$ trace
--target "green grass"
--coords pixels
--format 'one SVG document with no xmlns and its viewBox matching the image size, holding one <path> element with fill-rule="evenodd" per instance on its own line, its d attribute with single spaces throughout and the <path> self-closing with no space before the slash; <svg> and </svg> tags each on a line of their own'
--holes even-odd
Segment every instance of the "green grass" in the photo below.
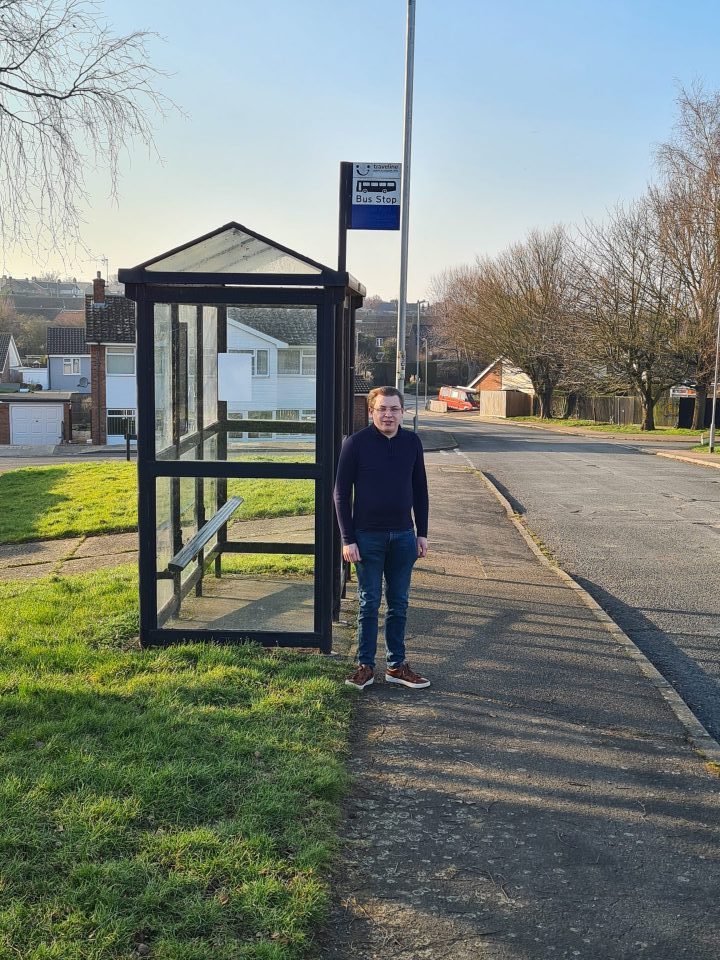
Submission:
<svg viewBox="0 0 720 960">
<path fill-rule="evenodd" d="M 335 662 L 283 652 L 268 654 L 253 646 L 234 648 L 197 645 L 142 652 L 136 648 L 136 579 L 130 567 L 88 575 L 0 584 L 0 724 L 0 956 L 37 960 L 128 960 L 145 943 L 156 960 L 292 960 L 303 957 L 328 900 L 326 870 L 332 856 L 339 801 L 347 784 L 344 767 L 349 707 Z"/>
<path fill-rule="evenodd" d="M 0 512 L 0 542 L 5 543 L 57 538 L 88 533 L 104 533 L 131 530 L 137 526 L 136 467 L 132 462 L 113 463 L 85 463 L 25 468 L 0 474 L 0 502 L 8 507 Z"/>
<path fill-rule="evenodd" d="M 0 510 L 0 543 L 15 543 L 35 540 L 131 531 L 137 528 L 137 477 L 135 464 L 123 461 L 118 463 L 83 463 L 41 467 L 31 467 L 0 474 L 0 504 L 12 504 L 12 509 Z M 267 480 L 248 479 L 229 481 L 229 494 L 243 496 L 244 502 L 237 519 L 248 519 L 309 514 L 314 512 L 314 483 L 309 480 Z"/>
<path fill-rule="evenodd" d="M 618 433 L 633 435 L 643 434 L 647 435 L 648 431 L 642 431 L 640 425 L 634 424 L 623 425 L 611 423 L 607 423 L 590 420 L 553 418 L 545 419 L 535 416 L 520 416 L 509 418 L 513 421 L 535 423 L 539 425 L 573 427 L 581 427 L 585 429 L 603 432 Z M 651 433 L 667 435 L 690 436 L 695 436 L 699 437 L 702 431 L 683 428 L 657 426 Z"/>
<path fill-rule="evenodd" d="M 250 554 L 244 555 L 225 553 L 222 556 L 222 570 L 230 572 L 238 572 L 248 576 L 259 575 L 298 576 L 312 576 L 314 569 L 314 557 L 306 554 Z"/>
<path fill-rule="evenodd" d="M 691 452 L 697 452 L 701 453 L 710 454 L 711 452 L 707 443 L 703 445 L 694 446 L 690 448 Z M 717 444 L 712 452 L 712 455 L 716 456 L 720 455 L 720 448 Z"/>
</svg>

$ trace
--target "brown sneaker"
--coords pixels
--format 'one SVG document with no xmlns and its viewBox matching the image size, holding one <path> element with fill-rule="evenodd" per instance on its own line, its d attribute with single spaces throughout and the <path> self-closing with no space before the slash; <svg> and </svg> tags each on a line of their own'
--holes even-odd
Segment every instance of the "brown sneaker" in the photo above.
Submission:
<svg viewBox="0 0 720 960">
<path fill-rule="evenodd" d="M 386 682 L 403 685 L 410 688 L 417 689 L 425 688 L 430 686 L 430 681 L 410 669 L 409 664 L 405 663 L 396 668 L 387 667 L 385 677 Z"/>
<path fill-rule="evenodd" d="M 359 665 L 351 676 L 345 679 L 346 685 L 352 686 L 361 691 L 374 683 L 374 671 L 372 667 L 365 665 Z"/>
</svg>

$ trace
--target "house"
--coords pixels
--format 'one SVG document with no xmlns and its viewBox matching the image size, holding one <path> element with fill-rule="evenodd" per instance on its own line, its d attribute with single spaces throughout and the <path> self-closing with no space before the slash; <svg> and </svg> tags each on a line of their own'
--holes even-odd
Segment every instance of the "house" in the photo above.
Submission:
<svg viewBox="0 0 720 960">
<path fill-rule="evenodd" d="M 0 296 L 19 314 L 39 316 L 50 322 L 54 322 L 63 311 L 77 311 L 83 308 L 82 292 L 76 281 L 52 281 L 33 279 L 19 279 L 4 275 L 0 280 Z"/>
<path fill-rule="evenodd" d="M 50 390 L 62 390 L 87 394 L 91 392 L 90 381 L 91 373 L 89 348 L 86 343 L 84 327 L 69 327 L 60 326 L 47 328 L 48 380 Z"/>
<path fill-rule="evenodd" d="M 371 389 L 370 382 L 364 377 L 356 374 L 354 378 L 353 413 L 353 433 L 368 426 L 370 419 L 368 405 L 368 395 Z"/>
<path fill-rule="evenodd" d="M 90 387 L 92 399 L 91 442 L 97 445 L 124 443 L 126 432 L 135 433 L 137 401 L 135 368 L 135 303 L 123 296 L 105 295 L 105 282 L 99 274 L 93 282 L 93 294 L 85 296 L 85 336 L 90 362 Z"/>
<path fill-rule="evenodd" d="M 0 394 L 0 445 L 55 445 L 62 442 L 68 442 L 72 437 L 72 395 L 66 392 L 56 391 L 43 391 L 35 393 L 24 393 Z"/>
<path fill-rule="evenodd" d="M 248 309 L 229 307 L 227 319 L 227 347 L 229 353 L 251 354 L 252 383 L 250 399 L 243 403 L 228 403 L 228 416 L 244 419 L 287 420 L 314 422 L 316 415 L 316 374 L 317 322 L 314 310 L 264 307 Z M 243 439 L 252 439 L 249 433 Z M 240 433 L 233 439 L 241 439 Z M 265 431 L 264 436 L 273 436 Z"/>
<path fill-rule="evenodd" d="M 534 390 L 531 379 L 519 368 L 515 366 L 506 358 L 498 357 L 467 384 L 467 387 L 478 392 L 486 391 L 515 390 L 534 396 Z"/>
<path fill-rule="evenodd" d="M 532 413 L 532 399 L 535 394 L 531 379 L 521 370 L 504 357 L 498 357 L 468 383 L 467 387 L 476 391 L 480 402 L 479 412 L 483 415 L 503 418 L 528 415 Z"/>
<path fill-rule="evenodd" d="M 12 334 L 0 334 L 0 384 L 5 385 L 5 389 L 0 388 L 0 445 L 54 445 L 71 437 L 71 398 L 68 393 L 46 392 L 33 393 L 23 386 L 23 373 L 18 352 Z"/>
<path fill-rule="evenodd" d="M 315 309 L 258 307 L 248 308 L 229 307 L 227 314 L 227 355 L 244 354 L 250 357 L 250 390 L 245 400 L 228 402 L 228 417 L 234 419 L 280 420 L 314 422 L 316 415 L 316 375 L 317 325 Z M 98 445 L 125 443 L 125 431 L 135 434 L 137 409 L 135 352 L 136 326 L 135 303 L 123 296 L 106 295 L 104 282 L 99 276 L 94 282 L 94 293 L 86 297 L 86 322 L 85 335 L 89 350 L 92 403 L 91 441 Z M 231 440 L 248 440 L 257 438 L 288 437 L 265 429 L 261 431 L 238 431 L 229 435 Z M 181 337 L 185 322 L 180 319 Z M 186 333 L 183 348 L 188 349 Z M 163 390 L 158 379 L 156 389 Z"/>
<path fill-rule="evenodd" d="M 377 360 L 382 359 L 385 341 L 389 339 L 394 341 L 397 337 L 398 300 L 386 301 L 375 300 L 370 306 L 359 308 L 356 313 L 356 337 L 364 337 L 367 345 L 373 343 L 373 354 Z M 426 338 L 434 321 L 432 314 L 424 300 L 417 303 L 406 303 L 406 349 L 408 361 L 415 360 L 417 344 L 417 330 L 418 315 L 420 311 L 420 339 Z"/>
<path fill-rule="evenodd" d="M 22 375 L 20 371 L 21 363 L 19 354 L 12 334 L 0 334 L 0 383 L 4 384 L 11 383 L 18 383 L 22 382 Z"/>
</svg>

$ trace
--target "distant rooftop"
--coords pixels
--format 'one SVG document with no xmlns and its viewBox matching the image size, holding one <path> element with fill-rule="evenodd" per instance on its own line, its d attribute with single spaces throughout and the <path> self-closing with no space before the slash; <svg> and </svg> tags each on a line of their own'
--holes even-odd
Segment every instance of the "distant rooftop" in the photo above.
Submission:
<svg viewBox="0 0 720 960">
<path fill-rule="evenodd" d="M 92 295 L 85 295 L 85 319 L 86 323 L 85 332 L 87 343 L 135 343 L 136 339 L 135 303 L 124 296 L 106 295 L 104 302 L 100 303 L 94 303 Z"/>
<path fill-rule="evenodd" d="M 47 327 L 47 356 L 81 356 L 90 354 L 87 346 L 84 327 L 59 327 Z"/>
</svg>

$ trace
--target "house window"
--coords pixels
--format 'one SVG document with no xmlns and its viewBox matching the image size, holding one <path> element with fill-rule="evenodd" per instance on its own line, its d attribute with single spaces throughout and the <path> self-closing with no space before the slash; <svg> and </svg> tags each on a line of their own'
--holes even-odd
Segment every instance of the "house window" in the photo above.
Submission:
<svg viewBox="0 0 720 960">
<path fill-rule="evenodd" d="M 316 419 L 316 413 L 315 409 L 304 409 L 300 411 L 300 420 L 304 422 L 314 422 Z"/>
<path fill-rule="evenodd" d="M 227 352 L 236 353 L 252 355 L 252 376 L 263 377 L 269 376 L 269 351 L 266 349 L 259 349 L 255 350 L 249 349 L 231 349 Z"/>
<path fill-rule="evenodd" d="M 136 411 L 133 409 L 108 409 L 107 416 L 107 436 L 124 436 L 128 433 L 132 434 L 136 434 L 136 422 L 135 417 Z"/>
<path fill-rule="evenodd" d="M 80 375 L 80 358 L 63 358 L 63 376 Z"/>
<path fill-rule="evenodd" d="M 291 348 L 278 351 L 278 375 L 291 375 L 314 376 L 316 372 L 316 348 L 308 347 L 302 348 Z"/>
<path fill-rule="evenodd" d="M 276 412 L 276 419 L 286 421 L 298 421 L 300 417 L 298 409 L 278 409 Z"/>
<path fill-rule="evenodd" d="M 106 370 L 108 375 L 131 376 L 135 376 L 135 354 L 134 350 L 112 350 L 108 349 Z"/>
<path fill-rule="evenodd" d="M 273 412 L 268 410 L 263 410 L 261 411 L 249 411 L 247 417 L 250 420 L 273 420 Z M 248 439 L 259 438 L 271 438 L 273 433 L 262 432 L 248 432 Z"/>
</svg>

